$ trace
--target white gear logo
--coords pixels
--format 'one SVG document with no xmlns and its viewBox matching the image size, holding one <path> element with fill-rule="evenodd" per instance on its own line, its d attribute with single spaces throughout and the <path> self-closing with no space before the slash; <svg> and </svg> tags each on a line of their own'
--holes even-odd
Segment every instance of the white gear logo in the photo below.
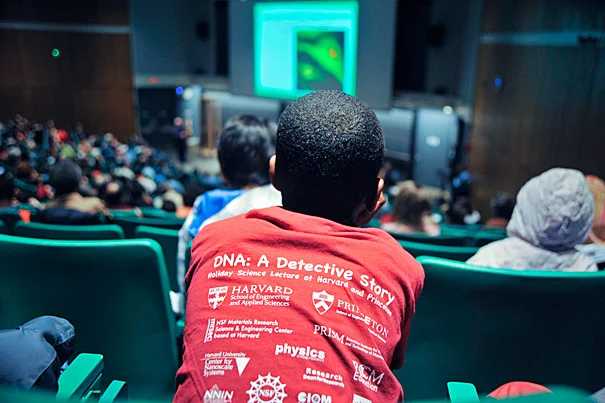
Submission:
<svg viewBox="0 0 605 403">
<path fill-rule="evenodd" d="M 257 380 L 250 382 L 251 388 L 246 392 L 250 397 L 247 403 L 282 403 L 284 398 L 288 395 L 284 393 L 285 386 L 287 385 L 280 382 L 280 377 L 272 377 L 270 373 L 266 376 L 261 376 L 260 373 Z"/>
</svg>

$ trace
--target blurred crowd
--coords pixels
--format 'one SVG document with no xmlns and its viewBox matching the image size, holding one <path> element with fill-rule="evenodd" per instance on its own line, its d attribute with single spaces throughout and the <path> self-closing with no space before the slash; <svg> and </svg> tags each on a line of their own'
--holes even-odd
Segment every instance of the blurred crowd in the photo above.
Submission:
<svg viewBox="0 0 605 403">
<path fill-rule="evenodd" d="M 0 171 L 2 182 L 7 189 L 1 202 L 3 208 L 16 208 L 17 204 L 38 207 L 45 203 L 61 203 L 61 197 L 71 193 L 74 179 L 78 181 L 75 191 L 85 198 L 98 198 L 102 207 L 101 212 L 139 207 L 156 207 L 185 218 L 197 195 L 220 184 L 220 179 L 184 171 L 171 162 L 167 154 L 150 146 L 141 138 L 134 136 L 123 142 L 110 133 L 101 135 L 85 133 L 83 126 L 78 123 L 73 131 L 58 128 L 52 120 L 43 125 L 17 114 L 14 119 L 0 125 Z M 9 187 L 14 187 L 12 194 Z"/>
</svg>

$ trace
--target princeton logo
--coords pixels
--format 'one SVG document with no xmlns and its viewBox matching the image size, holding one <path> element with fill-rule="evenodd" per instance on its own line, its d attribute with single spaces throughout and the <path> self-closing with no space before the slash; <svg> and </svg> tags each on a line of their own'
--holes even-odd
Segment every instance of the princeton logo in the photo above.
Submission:
<svg viewBox="0 0 605 403">
<path fill-rule="evenodd" d="M 210 288 L 208 294 L 208 300 L 209 306 L 213 309 L 217 309 L 218 306 L 222 304 L 225 299 L 227 295 L 228 287 L 223 285 L 222 287 L 218 287 Z"/>
<path fill-rule="evenodd" d="M 334 301 L 334 296 L 329 294 L 325 290 L 321 292 L 313 292 L 313 303 L 316 309 L 321 316 L 328 311 L 331 307 Z"/>
</svg>

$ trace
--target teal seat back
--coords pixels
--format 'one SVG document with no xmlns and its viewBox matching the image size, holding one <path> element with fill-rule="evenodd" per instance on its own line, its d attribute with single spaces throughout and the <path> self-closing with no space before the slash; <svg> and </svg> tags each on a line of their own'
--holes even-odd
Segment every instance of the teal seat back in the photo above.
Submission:
<svg viewBox="0 0 605 403">
<path fill-rule="evenodd" d="M 453 246 L 464 246 L 467 244 L 468 236 L 467 234 L 445 234 L 437 236 L 430 236 L 419 233 L 409 234 L 389 233 L 398 240 L 421 243 L 436 245 Z"/>
<path fill-rule="evenodd" d="M 480 268 L 463 263 L 422 256 L 420 260 L 426 274 L 424 291 L 418 301 L 406 348 L 405 365 L 395 373 L 403 386 L 407 400 L 441 397 L 437 393 L 448 380 L 472 382 L 480 393 L 485 395 L 506 382 L 521 380 L 547 385 L 557 384 L 566 385 L 593 392 L 603 387 L 605 376 L 605 321 L 605 273 L 572 273 L 525 271 Z"/>
<path fill-rule="evenodd" d="M 174 213 L 164 211 L 164 210 L 152 207 L 140 207 L 141 212 L 143 213 L 143 217 L 148 218 L 162 218 L 177 219 L 176 214 Z"/>
<path fill-rule="evenodd" d="M 4 224 L 6 229 L 6 233 L 9 234 L 13 234 L 16 224 L 21 221 L 21 217 L 17 211 L 12 211 L 8 212 L 0 212 L 0 219 Z"/>
<path fill-rule="evenodd" d="M 81 226 L 58 225 L 38 223 L 28 223 L 19 222 L 15 228 L 15 235 L 23 237 L 46 239 L 65 240 L 111 240 L 124 239 L 124 231 L 117 225 L 103 225 Z"/>
<path fill-rule="evenodd" d="M 442 223 L 440 225 L 443 231 L 451 231 L 449 230 L 458 231 L 462 230 L 460 231 L 476 232 L 482 230 L 482 225 L 480 224 L 458 225 L 460 224 L 450 224 Z"/>
<path fill-rule="evenodd" d="M 176 263 L 177 259 L 178 237 L 178 231 L 174 230 L 143 226 L 138 226 L 135 232 L 136 238 L 145 238 L 152 239 L 159 243 L 162 249 L 170 283 L 171 290 L 179 293 L 179 286 L 177 280 L 177 270 Z"/>
<path fill-rule="evenodd" d="M 0 234 L 7 234 L 7 228 L 3 221 L 0 220 Z"/>
<path fill-rule="evenodd" d="M 12 328 L 40 315 L 55 315 L 69 320 L 76 329 L 75 353 L 86 352 L 102 354 L 105 360 L 104 379 L 118 379 L 128 382 L 131 397 L 159 397 L 172 396 L 177 365 L 175 322 L 169 299 L 169 283 L 160 246 L 153 240 L 86 241 L 64 241 L 33 239 L 0 235 L 0 254 L 3 262 L 0 266 L 0 329 Z"/>
<path fill-rule="evenodd" d="M 135 238 L 136 236 L 135 232 L 138 226 L 147 226 L 175 230 L 179 230 L 182 226 L 184 222 L 184 219 L 174 218 L 149 218 L 127 217 L 115 217 L 114 222 L 120 226 L 124 231 L 126 238 Z"/>
<path fill-rule="evenodd" d="M 507 237 L 506 232 L 496 231 L 480 231 L 473 236 L 473 244 L 478 247 L 484 246 L 490 243 L 501 240 Z"/>
<path fill-rule="evenodd" d="M 468 259 L 476 254 L 479 248 L 474 247 L 456 246 L 446 246 L 426 244 L 414 242 L 403 241 L 399 241 L 400 245 L 409 253 L 414 257 L 429 256 L 443 258 L 463 262 L 467 261 Z"/>
<path fill-rule="evenodd" d="M 110 209 L 111 216 L 115 218 L 128 217 L 134 218 L 138 217 L 137 212 L 138 211 L 134 209 L 126 210 L 118 210 L 112 209 L 111 211 Z"/>
</svg>

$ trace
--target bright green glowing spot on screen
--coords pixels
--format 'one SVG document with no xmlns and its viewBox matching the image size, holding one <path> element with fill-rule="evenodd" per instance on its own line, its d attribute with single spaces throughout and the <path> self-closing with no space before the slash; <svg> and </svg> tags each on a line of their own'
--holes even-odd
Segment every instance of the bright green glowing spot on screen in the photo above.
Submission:
<svg viewBox="0 0 605 403">
<path fill-rule="evenodd" d="M 337 55 L 343 53 L 344 32 L 312 32 L 312 36 L 307 32 L 299 31 L 297 34 L 297 57 L 299 73 L 297 83 L 299 89 L 307 90 L 330 89 L 336 89 L 341 90 L 344 85 L 344 58 Z M 312 78 L 304 73 L 303 66 L 310 66 L 318 72 Z"/>
<path fill-rule="evenodd" d="M 289 99 L 295 99 L 314 90 L 323 89 L 338 89 L 355 96 L 356 88 L 358 22 L 358 1 L 318 2 L 304 2 L 258 3 L 254 6 L 255 59 L 254 84 L 256 95 L 260 96 Z"/>
<path fill-rule="evenodd" d="M 54 57 L 58 57 L 60 55 L 60 51 L 56 48 L 54 48 L 51 53 L 52 56 Z"/>
</svg>

